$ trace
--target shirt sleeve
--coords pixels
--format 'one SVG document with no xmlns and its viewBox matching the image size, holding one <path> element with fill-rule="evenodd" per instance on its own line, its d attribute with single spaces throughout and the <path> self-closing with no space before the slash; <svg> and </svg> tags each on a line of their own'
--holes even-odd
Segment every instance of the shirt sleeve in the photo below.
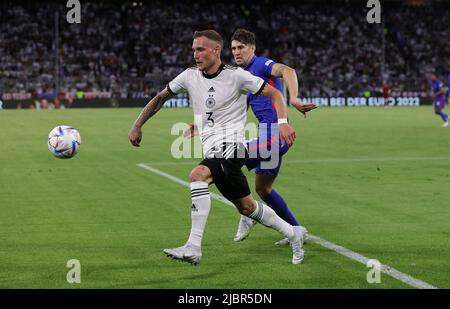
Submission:
<svg viewBox="0 0 450 309">
<path fill-rule="evenodd" d="M 266 83 L 262 78 L 252 75 L 251 73 L 240 68 L 239 67 L 236 71 L 238 82 L 239 87 L 243 93 L 247 93 L 250 92 L 256 95 L 260 95 L 259 94 L 263 89 Z"/>
<path fill-rule="evenodd" d="M 266 59 L 266 60 L 263 67 L 264 69 L 264 73 L 263 71 L 264 76 L 268 77 L 269 79 L 272 75 L 272 68 L 275 63 L 274 61 L 270 59 Z"/>
<path fill-rule="evenodd" d="M 167 87 L 168 91 L 173 95 L 178 95 L 176 94 L 184 93 L 188 91 L 188 86 L 187 79 L 188 81 L 187 74 L 187 70 L 185 70 L 177 76 L 170 82 L 169 83 Z"/>
</svg>

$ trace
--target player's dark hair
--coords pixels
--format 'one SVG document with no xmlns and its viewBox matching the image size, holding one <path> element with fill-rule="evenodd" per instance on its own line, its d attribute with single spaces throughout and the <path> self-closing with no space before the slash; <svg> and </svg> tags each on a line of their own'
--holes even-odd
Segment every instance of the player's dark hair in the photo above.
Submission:
<svg viewBox="0 0 450 309">
<path fill-rule="evenodd" d="M 231 38 L 231 41 L 236 40 L 244 44 L 249 45 L 256 45 L 256 35 L 252 32 L 249 31 L 245 29 L 239 28 L 233 34 Z"/>
<path fill-rule="evenodd" d="M 201 37 L 205 37 L 219 44 L 222 49 L 223 47 L 223 39 L 219 33 L 217 31 L 208 29 L 209 30 L 196 31 L 194 32 L 193 39 L 195 39 Z"/>
</svg>

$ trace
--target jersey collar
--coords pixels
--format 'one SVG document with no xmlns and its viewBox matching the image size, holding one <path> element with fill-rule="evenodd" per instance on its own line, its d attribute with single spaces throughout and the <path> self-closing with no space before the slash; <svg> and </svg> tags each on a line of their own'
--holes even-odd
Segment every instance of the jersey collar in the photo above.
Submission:
<svg viewBox="0 0 450 309">
<path fill-rule="evenodd" d="M 245 67 L 244 69 L 246 70 L 253 64 L 256 59 L 256 55 L 254 55 L 252 59 L 250 61 Z"/>
<path fill-rule="evenodd" d="M 214 78 L 220 74 L 224 67 L 224 66 L 223 62 L 218 69 L 217 72 L 216 72 L 212 74 L 206 74 L 206 73 L 202 71 L 203 76 L 208 79 L 210 79 Z"/>
</svg>

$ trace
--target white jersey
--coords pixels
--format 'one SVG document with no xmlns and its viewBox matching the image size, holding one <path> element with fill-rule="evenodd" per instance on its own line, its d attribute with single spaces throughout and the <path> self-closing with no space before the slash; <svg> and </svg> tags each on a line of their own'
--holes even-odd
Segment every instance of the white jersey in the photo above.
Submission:
<svg viewBox="0 0 450 309">
<path fill-rule="evenodd" d="M 264 80 L 240 68 L 226 65 L 222 65 L 217 73 L 211 75 L 207 75 L 196 68 L 188 68 L 171 81 L 168 86 L 168 90 L 173 94 L 178 94 L 184 92 L 188 93 L 191 101 L 195 118 L 195 123 L 198 129 L 203 148 L 203 153 L 205 157 L 211 156 L 211 153 L 220 149 L 224 142 L 235 143 L 244 143 L 244 128 L 247 117 L 247 103 L 246 96 L 248 92 L 257 94 L 261 92 L 265 84 Z"/>
</svg>

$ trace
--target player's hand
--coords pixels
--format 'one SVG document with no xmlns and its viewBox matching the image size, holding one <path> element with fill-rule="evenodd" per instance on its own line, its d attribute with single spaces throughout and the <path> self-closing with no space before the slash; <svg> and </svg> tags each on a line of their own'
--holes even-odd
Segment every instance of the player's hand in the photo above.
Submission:
<svg viewBox="0 0 450 309">
<path fill-rule="evenodd" d="M 133 125 L 129 133 L 129 139 L 132 145 L 138 147 L 140 147 L 140 143 L 142 138 L 142 133 L 141 128 L 135 125 Z"/>
<path fill-rule="evenodd" d="M 306 113 L 318 107 L 317 106 L 317 105 L 310 103 L 302 103 L 298 98 L 294 98 L 290 100 L 290 102 L 297 110 L 303 114 L 306 119 Z"/>
<path fill-rule="evenodd" d="M 198 135 L 198 133 L 197 126 L 195 124 L 191 124 L 184 132 L 183 136 L 186 138 L 191 138 L 197 135 Z"/>
<path fill-rule="evenodd" d="M 295 132 L 295 130 L 287 124 L 285 123 L 279 125 L 279 129 L 282 145 L 284 145 L 284 143 L 288 143 L 289 147 L 290 146 L 294 143 L 296 137 Z"/>
</svg>

